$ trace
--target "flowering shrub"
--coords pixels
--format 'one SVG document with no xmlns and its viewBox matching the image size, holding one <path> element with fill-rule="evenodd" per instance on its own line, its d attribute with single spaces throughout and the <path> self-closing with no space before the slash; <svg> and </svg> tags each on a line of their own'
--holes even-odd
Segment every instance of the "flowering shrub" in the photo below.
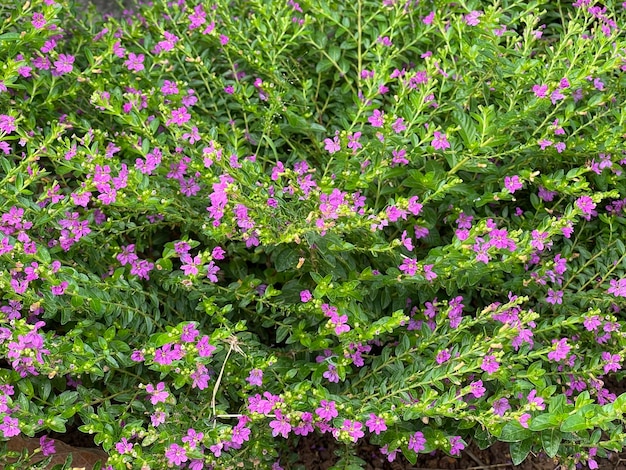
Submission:
<svg viewBox="0 0 626 470">
<path fill-rule="evenodd" d="M 352 443 L 368 438 L 392 461 L 399 452 L 414 463 L 418 454 L 438 450 L 458 456 L 471 438 L 484 448 L 499 440 L 509 443 L 515 464 L 540 451 L 571 467 L 621 450 L 626 437 L 622 424 L 626 400 L 610 387 L 623 377 L 626 280 L 624 234 L 626 202 L 624 5 L 579 0 L 569 5 L 545 1 L 455 2 L 280 0 L 154 1 L 119 20 L 76 16 L 67 0 L 6 1 L 2 7 L 0 95 L 0 289 L 0 437 L 42 436 L 35 458 L 55 452 L 47 433 L 78 425 L 109 453 L 103 468 L 281 468 L 292 464 L 292 441 L 311 433 L 328 433 L 348 449 L 336 468 L 360 468 Z M 21 466 L 34 457 L 4 452 Z"/>
</svg>

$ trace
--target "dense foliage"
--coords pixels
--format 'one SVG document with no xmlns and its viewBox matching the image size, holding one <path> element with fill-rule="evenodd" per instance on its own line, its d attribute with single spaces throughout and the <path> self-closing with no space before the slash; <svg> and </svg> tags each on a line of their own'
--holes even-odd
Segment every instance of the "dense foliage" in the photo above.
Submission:
<svg viewBox="0 0 626 470">
<path fill-rule="evenodd" d="M 347 446 L 335 468 L 361 468 L 353 443 L 368 438 L 392 461 L 399 452 L 414 463 L 418 453 L 439 450 L 458 456 L 471 438 L 485 448 L 497 441 L 509 442 L 514 462 L 541 451 L 571 467 L 580 461 L 595 469 L 596 459 L 624 447 L 626 400 L 608 386 L 623 379 L 626 280 L 624 234 L 626 199 L 626 71 L 625 6 L 615 2 L 479 1 L 314 0 L 154 1 L 118 19 L 85 17 L 67 0 L 10 1 L 0 5 L 0 356 L 0 438 L 42 435 L 38 455 L 50 456 L 55 446 L 44 433 L 78 425 L 109 453 L 105 468 L 291 468 L 293 441 L 310 433 L 329 433 Z M 22 454 L 17 469 L 34 457 Z"/>
</svg>

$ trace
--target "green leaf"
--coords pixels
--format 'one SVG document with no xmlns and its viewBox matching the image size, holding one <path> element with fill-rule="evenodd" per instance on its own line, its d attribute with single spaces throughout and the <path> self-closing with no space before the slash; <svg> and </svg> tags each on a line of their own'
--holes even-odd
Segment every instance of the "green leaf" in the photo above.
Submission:
<svg viewBox="0 0 626 470">
<path fill-rule="evenodd" d="M 532 439 L 526 439 L 520 442 L 514 442 L 510 444 L 510 448 L 511 458 L 514 465 L 518 465 L 522 463 L 528 455 L 532 447 Z"/>
<path fill-rule="evenodd" d="M 560 430 L 563 432 L 574 432 L 583 430 L 588 428 L 587 427 L 586 421 L 584 417 L 578 414 L 575 414 L 568 417 L 561 425 Z"/>
<path fill-rule="evenodd" d="M 547 429 L 554 428 L 558 428 L 560 424 L 560 420 L 558 416 L 553 414 L 542 414 L 532 419 L 529 428 L 533 431 L 541 431 Z"/>
<path fill-rule="evenodd" d="M 555 429 L 548 430 L 542 431 L 541 436 L 541 440 L 543 448 L 547 455 L 551 458 L 555 457 L 558 452 L 562 438 L 562 434 L 559 430 Z"/>
<path fill-rule="evenodd" d="M 519 442 L 524 440 L 531 436 L 532 432 L 530 430 L 523 427 L 516 421 L 509 421 L 503 428 L 499 439 L 504 442 Z"/>
</svg>

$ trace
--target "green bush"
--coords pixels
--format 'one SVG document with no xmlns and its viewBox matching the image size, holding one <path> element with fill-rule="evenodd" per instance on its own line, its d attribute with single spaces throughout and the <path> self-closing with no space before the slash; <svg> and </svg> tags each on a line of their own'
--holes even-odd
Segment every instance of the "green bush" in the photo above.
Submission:
<svg viewBox="0 0 626 470">
<path fill-rule="evenodd" d="M 367 438 L 392 460 L 399 451 L 413 463 L 419 453 L 441 450 L 458 456 L 470 439 L 485 448 L 497 441 L 509 442 L 514 464 L 542 451 L 572 469 L 579 461 L 595 469 L 597 458 L 623 449 L 626 399 L 609 386 L 623 378 L 626 278 L 624 261 L 626 72 L 625 7 L 609 1 L 602 7 L 580 0 L 573 5 L 544 1 L 456 2 L 280 0 L 155 1 L 118 20 L 79 16 L 72 1 L 7 1 L 0 9 L 0 179 L 0 355 L 0 431 L 5 440 L 20 433 L 31 437 L 77 425 L 110 455 L 105 468 L 292 468 L 293 441 L 310 433 L 328 433 L 347 446 L 335 468 L 361 468 L 353 443 Z M 11 469 L 53 452 L 45 437 L 35 455 L 3 453 L 20 460 Z"/>
</svg>

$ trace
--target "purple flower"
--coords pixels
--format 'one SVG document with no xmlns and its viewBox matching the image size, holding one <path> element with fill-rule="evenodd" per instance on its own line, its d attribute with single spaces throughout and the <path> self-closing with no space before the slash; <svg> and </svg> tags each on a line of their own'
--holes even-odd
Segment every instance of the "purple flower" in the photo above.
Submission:
<svg viewBox="0 0 626 470">
<path fill-rule="evenodd" d="M 305 303 L 309 302 L 312 298 L 312 295 L 309 290 L 304 290 L 300 292 L 300 296 L 301 302 Z"/>
<path fill-rule="evenodd" d="M 263 376 L 263 371 L 260 369 L 252 369 L 249 374 L 248 378 L 246 379 L 250 385 L 257 386 L 262 386 Z"/>
<path fill-rule="evenodd" d="M 129 71 L 140 71 L 145 69 L 143 63 L 145 58 L 143 54 L 137 54 L 130 52 L 128 58 L 124 63 Z"/>
<path fill-rule="evenodd" d="M 562 304 L 563 295 L 563 291 L 560 290 L 556 291 L 552 290 L 554 289 L 548 289 L 548 294 L 545 301 L 553 305 L 558 304 Z"/>
<path fill-rule="evenodd" d="M 532 87 L 532 90 L 538 98 L 545 98 L 548 90 L 548 86 L 546 85 L 539 85 L 537 84 Z"/>
<path fill-rule="evenodd" d="M 528 423 L 531 417 L 532 416 L 528 413 L 525 413 L 518 418 L 520 425 L 524 428 L 528 428 L 529 424 Z"/>
<path fill-rule="evenodd" d="M 41 449 L 42 455 L 44 456 L 48 456 L 53 454 L 57 452 L 56 451 L 54 444 L 55 443 L 54 439 L 50 439 L 47 435 L 42 435 L 39 441 Z"/>
<path fill-rule="evenodd" d="M 145 391 L 151 395 L 150 399 L 152 404 L 155 405 L 160 402 L 164 402 L 168 399 L 169 393 L 163 389 L 165 389 L 165 382 L 159 382 L 155 388 L 153 384 L 148 384 Z"/>
<path fill-rule="evenodd" d="M 418 266 L 416 258 L 405 258 L 400 266 L 398 266 L 398 269 L 405 274 L 409 276 L 412 276 L 416 274 Z"/>
<path fill-rule="evenodd" d="M 326 138 L 324 141 L 325 145 L 325 149 L 331 154 L 338 152 L 341 148 L 340 143 L 338 136 L 336 136 L 331 140 L 330 138 Z"/>
<path fill-rule="evenodd" d="M 516 192 L 518 190 L 522 189 L 523 185 L 524 184 L 520 181 L 519 176 L 515 175 L 511 177 L 508 176 L 504 178 L 504 184 L 506 189 L 512 194 Z"/>
<path fill-rule="evenodd" d="M 188 458 L 186 454 L 186 449 L 175 443 L 169 446 L 165 453 L 165 457 L 167 458 L 170 465 L 180 465 L 185 462 L 187 462 Z"/>
<path fill-rule="evenodd" d="M 479 381 L 475 381 L 470 384 L 470 393 L 475 396 L 474 397 L 478 399 L 484 395 L 486 391 L 485 387 L 483 387 L 483 383 L 482 380 L 477 380 Z"/>
<path fill-rule="evenodd" d="M 2 131 L 8 134 L 16 130 L 17 128 L 15 124 L 16 118 L 12 116 L 1 114 L 0 115 L 0 131 Z"/>
<path fill-rule="evenodd" d="M 493 408 L 493 412 L 499 416 L 503 416 L 506 412 L 507 411 L 511 409 L 511 408 L 507 399 L 505 398 L 501 398 L 495 401 L 494 400 L 492 410 Z"/>
<path fill-rule="evenodd" d="M 436 357 L 436 361 L 438 364 L 442 364 L 448 361 L 451 357 L 451 355 L 448 349 L 444 349 L 444 350 L 439 351 Z"/>
<path fill-rule="evenodd" d="M 553 340 L 553 349 L 547 356 L 549 360 L 556 361 L 560 361 L 566 358 L 571 348 L 567 343 L 567 338 L 563 338 L 560 340 Z"/>
<path fill-rule="evenodd" d="M 460 455 L 460 453 L 464 448 L 465 450 L 465 445 L 462 440 L 460 436 L 452 436 L 449 441 L 451 446 L 450 451 L 449 451 L 451 455 Z"/>
<path fill-rule="evenodd" d="M 591 216 L 594 209 L 595 209 L 596 205 L 593 201 L 591 197 L 587 196 L 580 196 L 575 202 L 576 206 L 582 211 L 583 215 L 587 216 Z"/>
<path fill-rule="evenodd" d="M 219 266 L 215 265 L 214 261 L 212 261 L 206 266 L 207 270 L 207 274 L 206 276 L 211 282 L 216 283 L 218 282 L 218 278 L 216 274 L 220 271 L 220 270 Z"/>
<path fill-rule="evenodd" d="M 321 419 L 325 421 L 329 421 L 338 416 L 338 413 L 336 409 L 335 403 L 334 401 L 320 400 L 320 406 L 314 411 Z"/>
<path fill-rule="evenodd" d="M 133 444 L 128 442 L 128 440 L 124 437 L 123 436 L 119 442 L 115 444 L 116 451 L 120 454 L 130 453 L 132 451 L 133 445 Z"/>
<path fill-rule="evenodd" d="M 408 449 L 413 451 L 417 453 L 425 449 L 426 440 L 422 432 L 418 431 L 410 436 L 408 444 Z"/>
<path fill-rule="evenodd" d="M 360 421 L 354 421 L 347 419 L 345 419 L 342 426 L 341 431 L 347 432 L 352 441 L 355 442 L 359 439 L 364 436 L 364 432 L 362 431 L 363 425 Z"/>
<path fill-rule="evenodd" d="M 441 133 L 437 131 L 434 132 L 434 137 L 432 142 L 432 146 L 437 150 L 443 150 L 447 149 L 451 147 L 446 135 Z"/>
<path fill-rule="evenodd" d="M 54 63 L 55 67 L 55 71 L 60 74 L 69 73 L 73 70 L 73 64 L 75 60 L 75 57 L 71 55 L 59 54 L 58 59 Z"/>
<path fill-rule="evenodd" d="M 527 399 L 532 410 L 544 410 L 545 408 L 544 399 L 541 397 L 536 397 L 537 391 L 533 389 L 532 391 L 528 394 Z"/>
<path fill-rule="evenodd" d="M 474 11 L 476 10 L 472 11 L 468 14 L 464 16 L 464 20 L 467 25 L 472 26 L 477 26 L 480 22 L 479 17 L 482 16 L 483 12 L 481 11 Z"/>
<path fill-rule="evenodd" d="M 365 423 L 368 428 L 370 433 L 380 434 L 380 432 L 384 432 L 387 428 L 384 418 L 378 416 L 370 412 L 369 418 Z"/>
<path fill-rule="evenodd" d="M 270 422 L 269 425 L 272 430 L 272 436 L 276 437 L 280 434 L 283 438 L 287 439 L 290 432 L 292 428 L 289 421 L 288 417 L 283 416 L 281 410 L 275 410 L 275 419 Z"/>
<path fill-rule="evenodd" d="M 486 372 L 490 375 L 494 373 L 499 369 L 500 365 L 497 361 L 495 356 L 491 355 L 488 355 L 484 357 L 480 367 Z"/>
<path fill-rule="evenodd" d="M 613 355 L 609 352 L 602 352 L 601 356 L 603 361 L 605 361 L 604 369 L 604 373 L 607 374 L 611 371 L 615 372 L 621 369 L 621 365 L 622 357 L 618 354 Z"/>
<path fill-rule="evenodd" d="M 368 118 L 368 120 L 372 126 L 378 128 L 383 127 L 384 123 L 384 113 L 378 110 L 374 110 L 373 115 Z"/>
<path fill-rule="evenodd" d="M 0 424 L 0 430 L 3 434 L 5 438 L 8 438 L 16 436 L 20 434 L 19 423 L 18 418 L 13 418 L 9 416 L 4 416 L 2 424 Z"/>
</svg>

